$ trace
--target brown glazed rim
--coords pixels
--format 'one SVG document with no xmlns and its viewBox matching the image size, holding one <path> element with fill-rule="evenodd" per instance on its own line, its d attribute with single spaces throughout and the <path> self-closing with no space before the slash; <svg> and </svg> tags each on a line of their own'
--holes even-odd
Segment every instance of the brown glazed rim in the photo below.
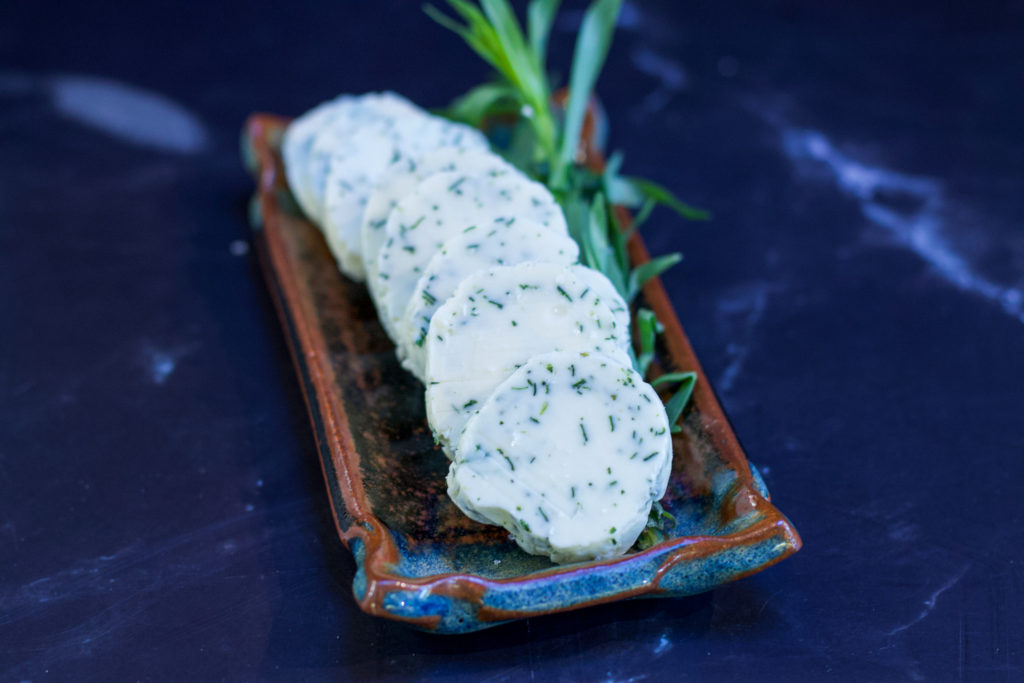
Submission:
<svg viewBox="0 0 1024 683">
<path fill-rule="evenodd" d="M 721 458 L 737 475 L 729 500 L 727 517 L 740 517 L 756 510 L 762 519 L 742 530 L 728 535 L 677 537 L 640 552 L 609 560 L 557 567 L 516 578 L 489 579 L 461 572 L 418 578 L 399 576 L 390 571 L 400 558 L 398 548 L 382 521 L 374 515 L 366 497 L 348 417 L 336 385 L 325 342 L 288 263 L 287 252 L 281 238 L 281 208 L 277 192 L 287 187 L 281 161 L 271 138 L 284 129 L 290 118 L 256 112 L 244 124 L 258 172 L 257 200 L 263 223 L 267 277 L 276 280 L 281 293 L 273 299 L 283 323 L 292 326 L 293 335 L 286 335 L 297 372 L 307 379 L 314 392 L 303 392 L 315 428 L 315 413 L 321 415 L 325 442 L 336 474 L 336 483 L 351 522 L 347 529 L 337 513 L 333 515 L 339 537 L 348 547 L 355 538 L 363 543 L 366 590 L 357 600 L 361 609 L 371 615 L 404 621 L 431 631 L 440 620 L 437 616 L 405 617 L 386 611 L 382 605 L 388 592 L 416 590 L 462 599 L 479 605 L 477 619 L 482 622 L 502 621 L 565 611 L 641 595 L 658 593 L 660 580 L 674 565 L 728 549 L 778 539 L 786 548 L 771 560 L 733 578 L 741 578 L 779 562 L 799 550 L 803 542 L 787 518 L 758 492 L 749 464 L 703 372 L 659 278 L 652 278 L 642 290 L 645 301 L 665 327 L 663 338 L 674 368 L 696 371 L 702 379 L 696 383 L 690 404 L 701 414 L 700 431 L 715 444 Z M 483 603 L 483 597 L 491 588 L 530 584 L 599 571 L 624 563 L 640 562 L 665 552 L 655 580 L 630 590 L 548 610 L 512 611 L 493 608 Z M 634 233 L 628 244 L 630 257 L 635 265 L 651 259 L 639 234 Z M 581 147 L 581 158 L 597 169 L 604 161 L 588 142 Z M 333 510 L 339 510 L 322 459 L 321 464 Z M 629 214 L 622 208 L 619 217 L 628 222 Z M 590 121 L 583 132 L 593 132 L 595 126 Z"/>
</svg>

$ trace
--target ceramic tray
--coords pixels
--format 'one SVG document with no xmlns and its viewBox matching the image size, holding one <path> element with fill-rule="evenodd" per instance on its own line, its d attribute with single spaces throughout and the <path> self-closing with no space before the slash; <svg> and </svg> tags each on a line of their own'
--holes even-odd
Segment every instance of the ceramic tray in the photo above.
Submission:
<svg viewBox="0 0 1024 683">
<path fill-rule="evenodd" d="M 501 528 L 480 525 L 463 516 L 445 494 L 446 457 L 436 449 L 425 419 L 422 384 L 400 368 L 365 288 L 341 276 L 318 229 L 301 216 L 287 188 L 277 147 L 288 118 L 255 113 L 243 131 L 243 155 L 258 184 L 251 211 L 255 243 L 289 343 L 314 428 L 323 472 L 338 532 L 358 563 L 352 589 L 357 603 L 366 613 L 404 622 L 425 630 L 447 633 L 469 632 L 513 620 L 637 597 L 663 597 L 695 594 L 764 569 L 797 551 L 802 543 L 792 525 L 771 502 L 762 478 L 748 462 L 698 364 L 659 279 L 648 283 L 641 296 L 666 327 L 653 371 L 696 370 L 701 374 L 675 440 L 673 468 L 664 506 L 677 520 L 659 545 L 612 560 L 560 566 L 521 551 Z M 636 264 L 649 258 L 637 235 L 630 241 L 630 256 Z"/>
</svg>

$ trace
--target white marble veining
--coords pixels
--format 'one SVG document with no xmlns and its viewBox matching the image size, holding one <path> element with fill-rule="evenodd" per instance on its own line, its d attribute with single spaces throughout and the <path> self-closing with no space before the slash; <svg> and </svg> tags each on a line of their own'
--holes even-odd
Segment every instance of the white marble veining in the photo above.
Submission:
<svg viewBox="0 0 1024 683">
<path fill-rule="evenodd" d="M 724 349 L 726 365 L 714 381 L 714 385 L 722 394 L 727 394 L 733 389 L 745 366 L 754 344 L 754 338 L 758 327 L 763 318 L 771 300 L 783 290 L 783 286 L 779 283 L 762 280 L 756 280 L 738 285 L 727 292 L 716 300 L 715 322 L 721 338 L 729 340 Z"/>
<path fill-rule="evenodd" d="M 158 346 L 147 340 L 142 343 L 141 350 L 142 361 L 152 382 L 157 385 L 163 385 L 175 370 L 179 361 L 196 350 L 199 346 L 193 343 L 169 347 Z"/>
<path fill-rule="evenodd" d="M 630 62 L 638 71 L 656 79 L 658 86 L 644 97 L 635 108 L 650 114 L 663 110 L 674 94 L 684 90 L 689 86 L 690 78 L 685 68 L 678 61 L 657 52 L 644 45 L 639 45 L 630 52 Z"/>
<path fill-rule="evenodd" d="M 841 190 L 857 200 L 863 214 L 871 222 L 887 230 L 899 245 L 911 250 L 932 266 L 937 274 L 960 289 L 976 294 L 1001 307 L 1003 311 L 1024 323 L 1024 295 L 1019 287 L 997 283 L 973 264 L 970 258 L 954 245 L 948 237 L 946 222 L 951 211 L 943 184 L 937 179 L 903 173 L 865 163 L 841 151 L 821 131 L 780 126 L 783 151 L 794 163 L 815 162 L 828 172 Z M 910 208 L 897 209 L 886 198 L 895 196 L 911 200 Z"/>
<path fill-rule="evenodd" d="M 951 577 L 946 581 L 937 589 L 923 602 L 923 610 L 912 620 L 904 624 L 898 626 L 887 633 L 890 637 L 909 629 L 928 617 L 934 609 L 940 596 L 955 586 L 962 580 L 969 570 L 971 565 L 967 564 L 957 574 Z"/>
</svg>

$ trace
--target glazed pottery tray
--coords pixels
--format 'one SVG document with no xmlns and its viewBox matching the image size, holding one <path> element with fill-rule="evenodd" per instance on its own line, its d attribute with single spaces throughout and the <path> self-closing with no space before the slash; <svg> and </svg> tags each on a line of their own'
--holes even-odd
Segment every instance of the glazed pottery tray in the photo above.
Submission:
<svg viewBox="0 0 1024 683">
<path fill-rule="evenodd" d="M 318 229 L 300 214 L 287 188 L 277 147 L 288 119 L 258 113 L 250 117 L 243 132 L 243 155 L 258 184 L 252 208 L 254 240 L 288 340 L 309 410 L 337 530 L 358 563 L 352 589 L 358 605 L 369 614 L 399 620 L 425 630 L 448 633 L 470 632 L 509 621 L 629 598 L 691 595 L 764 569 L 800 549 L 800 538 L 790 522 L 772 505 L 761 477 L 747 460 L 702 372 L 675 439 L 672 475 L 663 505 L 676 519 L 659 544 L 617 559 L 560 566 L 521 551 L 502 528 L 481 525 L 466 518 L 445 495 L 447 460 L 435 446 L 425 418 L 422 384 L 400 368 L 365 288 L 341 276 Z M 642 299 L 665 325 L 653 371 L 701 370 L 659 279 L 645 286 Z M 641 239 L 632 237 L 630 255 L 635 264 L 649 259 Z"/>
</svg>

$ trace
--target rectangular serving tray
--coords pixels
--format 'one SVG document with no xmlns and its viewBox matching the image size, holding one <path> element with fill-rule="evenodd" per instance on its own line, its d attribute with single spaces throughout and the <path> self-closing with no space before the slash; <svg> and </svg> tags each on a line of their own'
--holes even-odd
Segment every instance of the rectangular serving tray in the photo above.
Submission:
<svg viewBox="0 0 1024 683">
<path fill-rule="evenodd" d="M 642 292 L 643 301 L 665 325 L 653 372 L 698 371 L 700 377 L 674 440 L 673 470 L 663 506 L 677 521 L 658 545 L 614 559 L 561 566 L 521 551 L 502 528 L 481 525 L 466 518 L 445 495 L 446 458 L 435 446 L 425 418 L 422 385 L 400 367 L 364 286 L 341 275 L 318 229 L 301 215 L 287 188 L 278 146 L 288 118 L 254 113 L 243 130 L 243 156 L 258 185 L 252 206 L 253 238 L 289 344 L 315 432 L 320 459 L 339 535 L 358 563 L 352 589 L 359 607 L 371 615 L 402 621 L 421 629 L 444 633 L 470 632 L 510 621 L 630 598 L 691 595 L 762 570 L 796 552 L 802 544 L 794 527 L 772 503 L 762 478 L 747 460 L 699 365 L 659 279 L 650 280 Z M 634 265 L 650 259 L 641 238 L 635 234 L 628 245 Z"/>
</svg>

